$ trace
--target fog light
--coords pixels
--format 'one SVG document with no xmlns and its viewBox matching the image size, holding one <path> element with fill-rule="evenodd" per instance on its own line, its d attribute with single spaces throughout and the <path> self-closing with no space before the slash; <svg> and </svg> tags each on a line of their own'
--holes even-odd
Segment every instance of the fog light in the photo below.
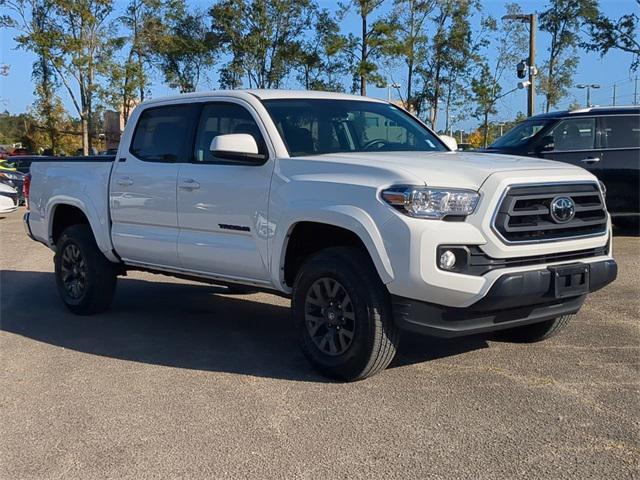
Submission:
<svg viewBox="0 0 640 480">
<path fill-rule="evenodd" d="M 454 270 L 456 263 L 456 255 L 450 250 L 446 250 L 441 253 L 439 260 L 439 265 L 441 269 L 446 270 Z"/>
</svg>

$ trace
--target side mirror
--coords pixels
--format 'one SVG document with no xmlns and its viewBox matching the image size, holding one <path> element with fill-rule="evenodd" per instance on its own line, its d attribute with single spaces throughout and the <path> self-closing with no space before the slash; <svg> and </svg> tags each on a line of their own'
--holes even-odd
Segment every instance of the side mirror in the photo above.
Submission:
<svg viewBox="0 0 640 480">
<path fill-rule="evenodd" d="M 218 158 L 242 163 L 257 164 L 262 164 L 267 159 L 266 155 L 260 153 L 256 141 L 252 135 L 246 134 L 227 134 L 223 135 L 219 135 L 213 138 L 210 145 L 210 151 L 212 155 Z"/>
<path fill-rule="evenodd" d="M 550 151 L 554 150 L 555 146 L 554 141 L 554 137 L 551 135 L 545 135 L 541 140 L 536 150 L 539 152 L 543 152 Z"/>
<path fill-rule="evenodd" d="M 446 135 L 439 135 L 439 137 L 445 144 L 449 149 L 453 151 L 457 151 L 458 149 L 458 145 L 456 139 L 450 136 Z"/>
</svg>

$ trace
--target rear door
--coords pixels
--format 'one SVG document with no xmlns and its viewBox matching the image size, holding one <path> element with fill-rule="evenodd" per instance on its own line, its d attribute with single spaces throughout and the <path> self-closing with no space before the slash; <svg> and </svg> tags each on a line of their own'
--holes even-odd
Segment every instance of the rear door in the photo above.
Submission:
<svg viewBox="0 0 640 480">
<path fill-rule="evenodd" d="M 272 154 L 262 165 L 247 165 L 214 157 L 209 149 L 212 139 L 218 135 L 240 133 L 251 134 L 257 142 L 260 153 L 268 153 L 263 129 L 258 118 L 249 105 L 229 100 L 204 104 L 202 108 L 195 138 L 192 162 L 181 165 L 178 177 L 178 214 L 180 231 L 178 245 L 179 260 L 184 269 L 223 277 L 266 281 L 270 278 L 267 263 L 267 243 L 269 232 L 267 208 L 270 182 L 274 163 Z"/>
<path fill-rule="evenodd" d="M 187 158 L 192 139 L 196 105 L 185 103 L 147 108 L 141 113 L 130 143 L 130 148 L 118 156 L 111 179 L 109 195 L 112 221 L 112 240 L 117 253 L 126 261 L 156 266 L 179 267 L 177 249 L 178 227 L 176 188 L 179 163 Z"/>
<path fill-rule="evenodd" d="M 607 189 L 607 207 L 612 214 L 638 214 L 640 201 L 639 197 L 640 185 L 640 115 L 615 115 L 599 117 L 599 126 L 602 145 L 602 156 L 597 168 L 597 175 L 604 183 Z"/>
<path fill-rule="evenodd" d="M 560 161 L 572 164 L 584 168 L 597 175 L 598 164 L 602 161 L 602 152 L 599 148 L 599 142 L 597 137 L 596 118 L 592 117 L 581 116 L 581 117 L 561 119 L 553 129 L 545 135 L 545 138 L 553 137 L 553 146 L 551 150 L 541 151 L 540 156 L 547 159 Z"/>
</svg>

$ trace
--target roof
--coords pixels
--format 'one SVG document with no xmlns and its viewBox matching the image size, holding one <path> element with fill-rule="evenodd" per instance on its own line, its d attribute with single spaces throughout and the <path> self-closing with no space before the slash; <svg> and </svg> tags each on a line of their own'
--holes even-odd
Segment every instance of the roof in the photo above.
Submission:
<svg viewBox="0 0 640 480">
<path fill-rule="evenodd" d="M 608 106 L 583 108 L 574 110 L 566 110 L 552 112 L 536 115 L 531 118 L 535 119 L 556 118 L 571 116 L 587 116 L 596 114 L 601 115 L 630 114 L 640 114 L 640 106 L 635 106 Z"/>
<path fill-rule="evenodd" d="M 382 102 L 382 100 L 366 97 L 336 92 L 305 90 L 280 90 L 272 89 L 256 90 L 249 89 L 251 90 L 240 90 L 256 96 L 257 97 L 263 100 L 280 99 L 329 99 L 369 101 Z"/>
<path fill-rule="evenodd" d="M 218 90 L 193 92 L 184 94 L 160 97 L 144 102 L 145 104 L 190 98 L 204 98 L 218 96 L 225 96 L 235 98 L 245 98 L 249 95 L 256 97 L 262 100 L 283 99 L 321 99 L 344 100 L 369 101 L 384 103 L 384 101 L 373 98 L 334 92 L 306 90 L 289 90 L 267 89 L 237 89 L 235 90 Z"/>
</svg>

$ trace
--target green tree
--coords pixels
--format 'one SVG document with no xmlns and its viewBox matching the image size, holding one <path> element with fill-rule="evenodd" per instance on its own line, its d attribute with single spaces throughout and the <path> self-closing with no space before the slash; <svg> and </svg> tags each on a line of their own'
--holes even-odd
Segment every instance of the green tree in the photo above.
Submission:
<svg viewBox="0 0 640 480">
<path fill-rule="evenodd" d="M 421 65 L 417 70 L 421 76 L 422 86 L 418 100 L 418 114 L 426 106 L 429 111 L 429 121 L 434 128 L 437 124 L 440 105 L 445 98 L 453 99 L 459 94 L 462 99 L 465 90 L 463 78 L 469 73 L 472 66 L 476 64 L 470 25 L 470 16 L 478 6 L 477 2 L 469 0 L 436 0 L 431 26 L 433 33 L 427 48 L 428 53 Z"/>
<path fill-rule="evenodd" d="M 350 0 L 341 7 L 341 15 L 345 14 L 349 9 L 353 8 L 360 19 L 360 29 L 358 35 L 350 34 L 344 39 L 345 51 L 349 57 L 350 68 L 354 81 L 354 91 L 359 91 L 364 97 L 367 93 L 367 84 L 371 82 L 378 84 L 386 82 L 378 72 L 379 63 L 387 52 L 386 48 L 393 48 L 396 25 L 383 19 L 371 20 L 374 13 L 382 4 L 384 0 Z"/>
<path fill-rule="evenodd" d="M 94 134 L 93 121 L 95 104 L 101 89 L 100 77 L 109 74 L 108 67 L 111 63 L 110 58 L 113 53 L 113 38 L 108 26 L 113 7 L 111 0 L 52 0 L 53 6 L 48 32 L 51 42 L 49 53 L 52 67 L 71 99 L 72 103 L 80 118 L 82 130 L 82 147 L 84 156 L 90 153 Z"/>
<path fill-rule="evenodd" d="M 576 49 L 580 40 L 580 28 L 582 24 L 597 15 L 597 0 L 551 0 L 546 10 L 540 14 L 540 30 L 548 33 L 551 37 L 547 58 L 542 66 L 539 78 L 539 89 L 545 95 L 547 112 L 558 104 L 560 100 L 566 96 L 573 83 L 573 77 L 578 66 L 579 60 Z"/>
<path fill-rule="evenodd" d="M 219 46 L 219 42 L 215 35 L 212 35 L 205 21 L 205 14 L 197 11 L 190 12 L 182 0 L 169 0 L 164 4 L 161 16 L 155 20 L 161 23 L 156 25 L 155 33 L 150 40 L 150 46 L 154 53 L 154 61 L 163 75 L 166 83 L 173 88 L 178 88 L 181 93 L 195 91 L 208 70 L 214 63 Z"/>
<path fill-rule="evenodd" d="M 632 59 L 630 69 L 635 72 L 640 66 L 640 39 L 638 35 L 640 24 L 640 17 L 637 12 L 640 11 L 640 0 L 635 0 L 636 5 L 636 11 L 622 15 L 618 20 L 613 20 L 601 14 L 597 15 L 589 20 L 587 24 L 590 39 L 580 45 L 590 51 L 595 51 L 603 55 L 607 53 L 611 50 L 619 50 L 632 54 Z"/>
<path fill-rule="evenodd" d="M 483 144 L 486 148 L 489 138 L 489 116 L 497 112 L 497 101 L 516 89 L 503 92 L 501 83 L 505 72 L 514 66 L 523 52 L 527 51 L 528 35 L 523 23 L 503 22 L 499 25 L 492 17 L 483 20 L 484 27 L 495 33 L 485 47 L 485 51 L 479 65 L 478 71 L 474 75 L 471 83 L 472 97 L 476 105 L 474 116 L 482 120 Z M 516 4 L 507 4 L 507 14 L 521 14 L 520 6 Z M 491 61 L 489 61 L 488 51 L 491 51 Z"/>
<path fill-rule="evenodd" d="M 110 67 L 111 73 L 105 95 L 107 103 L 120 112 L 121 110 L 126 123 L 132 109 L 136 103 L 144 101 L 150 80 L 148 71 L 152 68 L 153 50 L 153 45 L 158 35 L 162 32 L 161 23 L 157 13 L 161 5 L 160 0 L 130 0 L 123 13 L 117 20 L 118 26 L 124 27 L 124 34 L 115 40 L 115 45 L 118 50 L 123 50 L 124 58 L 115 58 Z"/>
<path fill-rule="evenodd" d="M 474 52 L 485 42 L 481 31 L 477 38 L 472 38 L 472 30 L 470 22 L 470 18 L 479 5 L 474 2 L 460 2 L 452 15 L 451 25 L 447 37 L 448 48 L 446 50 L 449 60 L 445 65 L 443 79 L 442 96 L 445 106 L 445 131 L 450 128 L 451 115 L 454 111 L 457 119 L 467 118 L 469 114 L 467 106 L 471 101 L 469 89 L 473 68 L 479 56 Z M 435 127 L 437 119 L 437 102 L 435 102 L 433 110 L 436 114 L 433 119 Z"/>
<path fill-rule="evenodd" d="M 344 91 L 344 87 L 340 79 L 347 71 L 347 63 L 344 55 L 345 39 L 340 33 L 340 27 L 330 11 L 324 9 L 316 12 L 313 24 L 313 37 L 309 40 L 302 42 L 296 55 L 299 72 L 298 81 L 307 89 L 333 91 Z"/>
<path fill-rule="evenodd" d="M 57 129 L 58 115 L 61 108 L 61 101 L 57 94 L 58 83 L 51 64 L 51 48 L 49 26 L 49 19 L 53 9 L 53 2 L 46 0 L 26 0 L 10 1 L 0 0 L 0 4 L 13 14 L 0 16 L 0 25 L 19 30 L 20 34 L 15 39 L 19 47 L 25 49 L 33 51 L 38 59 L 33 63 L 32 77 L 35 83 L 34 93 L 36 97 L 36 104 L 40 119 L 48 136 L 49 146 L 53 151 L 57 150 L 59 137 Z"/>
<path fill-rule="evenodd" d="M 416 111 L 418 98 L 415 94 L 416 80 L 416 68 L 425 62 L 428 57 L 428 38 L 426 30 L 429 22 L 429 17 L 436 5 L 436 0 L 394 0 L 392 12 L 388 22 L 396 26 L 396 34 L 388 53 L 392 58 L 401 60 L 406 69 L 406 86 L 404 98 L 400 97 L 412 111 Z"/>
<path fill-rule="evenodd" d="M 301 42 L 306 31 L 311 27 L 315 4 L 310 0 L 222 0 L 211 8 L 212 28 L 213 34 L 231 54 L 231 59 L 220 70 L 220 80 L 222 88 L 236 88 L 242 85 L 245 78 L 250 88 L 278 88 L 284 79 L 296 65 L 301 47 Z"/>
</svg>

